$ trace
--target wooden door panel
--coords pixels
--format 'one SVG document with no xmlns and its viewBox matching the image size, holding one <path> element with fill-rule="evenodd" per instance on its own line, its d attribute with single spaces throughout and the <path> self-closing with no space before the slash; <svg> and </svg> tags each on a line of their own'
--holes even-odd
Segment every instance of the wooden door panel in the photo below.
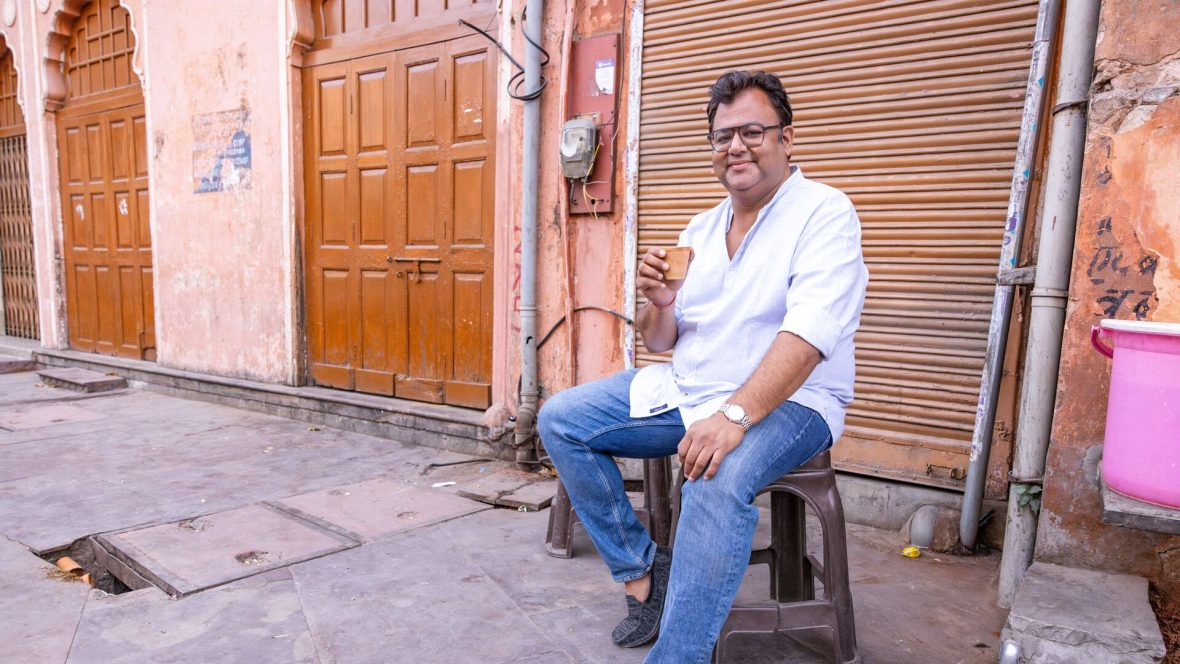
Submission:
<svg viewBox="0 0 1180 664">
<path fill-rule="evenodd" d="M 138 323 L 143 310 L 141 279 L 140 269 L 136 266 L 117 266 L 118 290 L 121 299 L 119 309 L 117 313 L 121 314 L 120 327 L 121 337 L 117 354 L 135 359 L 140 359 L 140 329 Z"/>
<path fill-rule="evenodd" d="M 66 202 L 68 208 L 64 212 L 67 217 L 67 233 L 71 238 L 67 247 L 85 249 L 93 245 L 93 237 L 90 226 L 86 220 L 92 216 L 88 213 L 89 205 L 89 197 L 83 194 L 73 194 Z"/>
<path fill-rule="evenodd" d="M 388 85 L 385 64 L 381 63 L 380 68 L 359 73 L 357 77 L 357 113 L 356 122 L 359 133 L 358 149 L 362 152 L 376 150 L 384 152 L 387 148 L 386 124 L 387 122 L 386 113 L 389 108 L 386 92 Z"/>
<path fill-rule="evenodd" d="M 438 147 L 438 103 L 441 93 L 438 80 L 440 73 L 438 65 L 437 47 L 432 45 L 421 49 L 413 49 L 413 54 L 405 56 L 410 60 L 402 64 L 405 70 L 405 83 L 400 90 L 404 98 L 405 142 L 406 150 Z"/>
<path fill-rule="evenodd" d="M 319 231 L 315 236 L 320 248 L 339 247 L 347 247 L 351 239 L 350 206 L 348 191 L 347 172 L 327 172 L 320 174 L 321 186 L 320 190 Z"/>
<path fill-rule="evenodd" d="M 318 135 L 318 142 L 314 145 L 316 154 L 320 157 L 335 154 L 343 154 L 346 149 L 346 133 L 348 120 L 347 105 L 346 79 L 344 75 L 333 75 L 342 69 L 339 65 L 316 68 L 316 74 L 327 74 L 326 78 L 314 81 L 319 96 L 318 103 L 314 110 L 314 126 Z"/>
<path fill-rule="evenodd" d="M 150 227 L 150 193 L 146 187 L 136 190 L 132 205 L 132 210 L 135 218 L 138 222 L 135 239 L 138 246 L 143 250 L 150 251 L 152 245 Z M 148 317 L 144 321 L 154 326 L 154 318 Z M 147 175 L 142 178 L 146 181 Z"/>
<path fill-rule="evenodd" d="M 453 165 L 454 213 L 452 248 L 462 245 L 476 246 L 482 248 L 489 246 L 490 242 L 486 235 L 485 218 L 490 212 L 484 209 L 486 194 L 484 190 L 486 160 L 480 160 L 456 163 Z"/>
<path fill-rule="evenodd" d="M 437 230 L 440 211 L 438 203 L 439 183 L 437 163 L 415 166 L 407 169 L 406 188 L 408 199 L 406 209 L 406 240 L 405 244 L 407 248 L 437 248 L 438 243 Z"/>
<path fill-rule="evenodd" d="M 110 139 L 111 157 L 109 173 L 109 179 L 114 183 L 126 182 L 131 164 L 131 149 L 130 144 L 131 138 L 126 123 L 121 119 L 110 121 Z"/>
<path fill-rule="evenodd" d="M 489 73 L 488 53 L 484 49 L 471 53 L 465 53 L 453 56 L 453 100 L 450 107 L 452 117 L 454 142 L 456 144 L 473 140 L 487 140 L 487 128 L 495 125 L 485 123 L 485 92 L 489 87 L 486 80 Z"/>
<path fill-rule="evenodd" d="M 70 290 L 68 301 L 75 315 L 70 316 L 69 325 L 71 333 L 71 345 L 80 350 L 95 351 L 98 331 L 98 302 L 96 281 L 94 270 L 88 265 L 75 265 L 69 273 L 70 279 L 67 286 Z"/>
<path fill-rule="evenodd" d="M 95 336 L 95 343 L 97 352 L 108 355 L 115 355 L 117 346 L 119 317 L 118 305 L 121 299 L 118 292 L 118 283 L 111 265 L 94 265 L 95 285 L 97 300 L 97 330 Z"/>
<path fill-rule="evenodd" d="M 389 198 L 388 183 L 389 176 L 387 167 L 379 167 L 360 170 L 360 243 L 371 248 L 383 248 L 388 247 L 392 239 L 387 231 L 388 227 L 388 213 L 387 202 Z"/>
<path fill-rule="evenodd" d="M 103 152 L 102 127 L 97 120 L 85 126 L 85 146 L 84 150 L 85 162 L 87 166 L 85 180 L 92 184 L 99 184 L 103 182 L 104 171 L 103 167 L 104 157 Z"/>
</svg>

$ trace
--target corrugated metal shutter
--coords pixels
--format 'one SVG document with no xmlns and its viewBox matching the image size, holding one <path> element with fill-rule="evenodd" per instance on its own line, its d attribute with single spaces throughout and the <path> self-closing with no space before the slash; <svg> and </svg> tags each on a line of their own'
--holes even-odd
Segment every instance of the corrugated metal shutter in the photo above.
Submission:
<svg viewBox="0 0 1180 664">
<path fill-rule="evenodd" d="M 849 193 L 863 222 L 864 251 L 871 279 L 858 339 L 857 399 L 849 411 L 848 430 L 834 454 L 844 468 L 946 486 L 959 486 L 969 448 L 986 343 L 991 305 L 1037 12 L 1036 0 L 979 2 L 975 0 L 880 1 L 848 0 L 757 2 L 752 1 L 650 0 L 645 6 L 639 184 L 639 250 L 672 243 L 692 215 L 715 204 L 725 193 L 710 172 L 704 111 L 708 86 L 727 69 L 764 69 L 781 75 L 797 112 L 794 160 L 812 177 Z M 667 359 L 647 352 L 637 338 L 639 364 Z"/>
</svg>

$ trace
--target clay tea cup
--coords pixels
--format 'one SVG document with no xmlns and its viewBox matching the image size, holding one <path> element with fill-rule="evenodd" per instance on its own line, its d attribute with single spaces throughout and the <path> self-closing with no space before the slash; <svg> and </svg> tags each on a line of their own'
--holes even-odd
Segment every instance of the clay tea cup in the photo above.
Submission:
<svg viewBox="0 0 1180 664">
<path fill-rule="evenodd" d="M 694 253 L 691 247 L 679 247 L 674 247 L 664 248 L 665 254 L 663 260 L 670 266 L 664 272 L 665 281 L 679 281 L 685 278 L 690 264 L 693 258 Z"/>
</svg>

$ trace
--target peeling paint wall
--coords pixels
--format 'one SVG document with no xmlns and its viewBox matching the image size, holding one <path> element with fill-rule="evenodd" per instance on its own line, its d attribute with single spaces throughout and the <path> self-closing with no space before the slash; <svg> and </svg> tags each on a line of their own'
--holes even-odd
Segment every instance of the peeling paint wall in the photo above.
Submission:
<svg viewBox="0 0 1180 664">
<path fill-rule="evenodd" d="M 565 113 L 562 107 L 566 67 L 563 57 L 563 36 L 567 25 L 573 25 L 573 39 L 611 33 L 624 33 L 627 7 L 624 0 L 570 0 L 546 3 L 543 42 L 552 60 L 542 73 L 551 82 L 541 99 L 541 140 L 538 215 L 538 335 L 554 332 L 538 351 L 539 379 L 543 398 L 574 384 L 587 382 L 621 370 L 624 365 L 620 340 L 624 323 L 608 313 L 594 309 L 573 313 L 573 322 L 562 320 L 567 308 L 566 249 L 569 242 L 573 285 L 572 308 L 588 306 L 610 309 L 629 316 L 624 307 L 624 261 L 635 259 L 624 255 L 624 212 L 623 165 L 626 157 L 627 35 L 620 40 L 619 132 L 616 137 L 615 204 L 612 214 L 567 216 L 564 211 L 565 192 L 557 148 Z M 512 319 L 503 348 L 493 392 L 494 405 L 488 412 L 488 424 L 498 424 L 516 408 L 520 370 L 519 305 L 519 179 L 522 112 L 520 102 L 501 99 L 510 108 L 508 136 L 498 139 L 499 149 L 512 155 L 508 165 L 510 186 L 498 190 L 512 192 L 497 213 L 497 226 L 511 224 L 510 264 L 497 263 L 497 269 L 508 268 L 513 278 L 499 281 L 507 289 L 496 296 L 511 299 L 507 309 Z M 525 52 L 514 21 L 513 49 L 517 55 Z M 518 19 L 523 1 L 504 9 Z"/>
<path fill-rule="evenodd" d="M 292 260 L 286 244 L 292 219 L 284 204 L 282 145 L 287 139 L 280 124 L 280 115 L 291 111 L 283 99 L 280 78 L 287 75 L 285 18 L 278 3 L 206 4 L 201 3 L 148 3 L 146 35 L 142 44 L 150 87 L 146 90 L 159 362 L 163 366 L 271 382 L 290 382 L 295 379 L 290 314 Z M 248 165 L 242 162 L 243 137 Z"/>
<path fill-rule="evenodd" d="M 1180 538 L 1103 524 L 1098 480 L 1095 475 L 1098 447 L 1103 441 L 1109 378 L 1109 360 L 1090 348 L 1089 328 L 1104 318 L 1180 322 L 1180 184 L 1180 62 L 1180 3 L 1170 0 L 1123 0 L 1103 3 L 1090 110 L 1075 250 L 1053 428 L 1045 482 L 1045 496 L 1035 557 L 1052 562 L 1139 574 L 1180 592 Z"/>
</svg>

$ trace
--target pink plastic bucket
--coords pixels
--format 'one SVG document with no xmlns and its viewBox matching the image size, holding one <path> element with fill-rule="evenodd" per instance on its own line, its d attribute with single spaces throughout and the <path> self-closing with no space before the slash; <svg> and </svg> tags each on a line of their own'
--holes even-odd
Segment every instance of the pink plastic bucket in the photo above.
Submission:
<svg viewBox="0 0 1180 664">
<path fill-rule="evenodd" d="M 1110 489 L 1133 498 L 1163 506 L 1180 509 L 1180 324 L 1116 320 L 1104 320 L 1092 329 L 1091 339 L 1094 347 L 1113 360 L 1102 465 L 1102 479 Z M 1113 349 L 1102 340 L 1103 335 L 1111 337 Z"/>
</svg>

